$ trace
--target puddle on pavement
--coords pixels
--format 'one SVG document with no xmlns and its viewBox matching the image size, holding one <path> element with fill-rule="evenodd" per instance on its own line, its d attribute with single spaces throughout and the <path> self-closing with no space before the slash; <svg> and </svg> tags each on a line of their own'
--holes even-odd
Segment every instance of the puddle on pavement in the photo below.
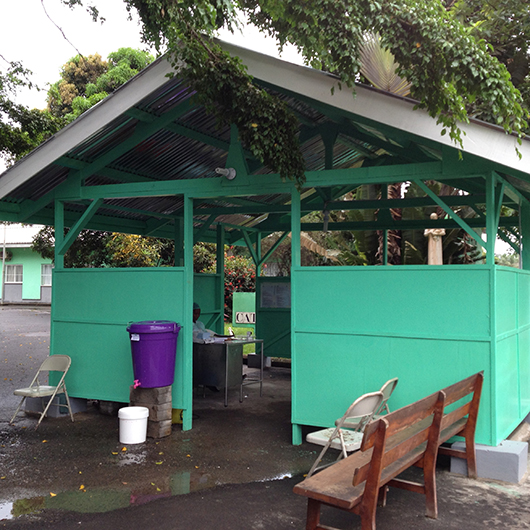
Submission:
<svg viewBox="0 0 530 530">
<path fill-rule="evenodd" d="M 191 472 L 180 472 L 172 475 L 159 484 L 153 482 L 132 488 L 125 485 L 122 489 L 96 488 L 89 488 L 53 493 L 46 495 L 0 502 L 0 521 L 11 519 L 26 515 L 34 515 L 45 509 L 70 511 L 80 513 L 101 513 L 127 507 L 134 504 L 144 504 L 157 499 L 191 493 Z M 196 485 L 193 490 L 203 489 L 208 486 L 209 479 L 208 475 L 201 475 L 196 478 Z"/>
</svg>

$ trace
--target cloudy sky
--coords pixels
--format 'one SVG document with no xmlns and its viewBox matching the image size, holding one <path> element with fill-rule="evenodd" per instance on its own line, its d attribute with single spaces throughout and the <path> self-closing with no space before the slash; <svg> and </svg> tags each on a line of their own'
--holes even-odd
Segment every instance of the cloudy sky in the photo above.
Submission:
<svg viewBox="0 0 530 530">
<path fill-rule="evenodd" d="M 105 59 L 109 53 L 121 47 L 128 47 L 146 49 L 145 45 L 141 42 L 139 28 L 137 20 L 127 21 L 128 15 L 123 0 L 98 0 L 90 2 L 96 4 L 106 21 L 104 24 L 94 23 L 84 8 L 69 9 L 58 0 L 0 0 L 0 20 L 2 24 L 0 35 L 0 53 L 8 61 L 22 61 L 23 65 L 33 72 L 32 80 L 43 88 L 59 79 L 60 67 L 79 52 L 84 55 L 98 53 Z M 220 34 L 223 39 L 276 56 L 276 49 L 273 41 L 247 29 L 245 35 L 232 35 L 227 32 Z M 31 107 L 42 108 L 46 107 L 46 91 L 39 92 L 35 91 L 24 91 L 19 94 L 18 101 Z M 296 54 L 291 50 L 282 56 L 288 60 L 296 60 Z M 6 66 L 0 58 L 0 70 Z"/>
</svg>

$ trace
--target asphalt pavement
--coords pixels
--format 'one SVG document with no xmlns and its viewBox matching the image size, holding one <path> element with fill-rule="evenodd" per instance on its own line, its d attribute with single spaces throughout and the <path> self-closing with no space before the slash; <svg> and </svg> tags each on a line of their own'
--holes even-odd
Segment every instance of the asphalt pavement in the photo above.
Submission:
<svg viewBox="0 0 530 530">
<path fill-rule="evenodd" d="M 0 382 L 0 528 L 13 529 L 65 530 L 73 528 L 126 530 L 147 529 L 272 529 L 305 529 L 306 499 L 292 493 L 293 486 L 302 479 L 316 457 L 317 448 L 311 444 L 291 445 L 290 405 L 290 370 L 276 367 L 267 370 L 261 399 L 257 385 L 246 386 L 243 403 L 239 403 L 236 390 L 230 392 L 228 407 L 224 408 L 222 393 L 202 392 L 194 396 L 194 422 L 192 431 L 182 432 L 180 425 L 174 425 L 171 436 L 158 440 L 148 438 L 146 443 L 126 446 L 119 443 L 119 421 L 116 415 L 104 414 L 100 403 L 90 401 L 86 411 L 76 414 L 74 424 L 67 417 L 47 418 L 35 432 L 36 419 L 20 414 L 13 426 L 7 423 L 18 401 L 12 397 L 12 390 L 29 382 L 43 358 L 48 354 L 49 334 L 49 308 L 12 306 L 0 307 L 0 335 L 2 376 Z M 530 529 L 530 485 L 526 478 L 518 485 L 480 479 L 474 480 L 449 472 L 447 458 L 439 461 L 437 476 L 439 516 L 437 520 L 426 519 L 424 497 L 418 494 L 391 489 L 386 507 L 377 510 L 377 530 L 426 529 L 439 530 Z M 360 519 L 356 515 L 323 509 L 322 523 L 346 530 L 360 529 Z M 420 470 L 408 470 L 414 477 Z"/>
</svg>

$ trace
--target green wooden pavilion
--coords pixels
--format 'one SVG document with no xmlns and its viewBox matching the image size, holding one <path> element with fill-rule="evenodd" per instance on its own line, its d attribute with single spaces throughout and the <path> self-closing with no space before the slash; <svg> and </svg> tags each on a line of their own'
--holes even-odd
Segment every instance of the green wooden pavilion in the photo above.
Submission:
<svg viewBox="0 0 530 530">
<path fill-rule="evenodd" d="M 206 326 L 221 331 L 223 324 L 223 244 L 246 244 L 259 267 L 264 261 L 260 241 L 271 233 L 292 234 L 292 266 L 290 278 L 259 277 L 257 289 L 257 335 L 265 339 L 266 355 L 292 358 L 292 442 L 301 443 L 302 426 L 330 426 L 358 395 L 378 389 L 390 377 L 400 377 L 391 407 L 399 407 L 482 369 L 486 373 L 476 441 L 494 446 L 507 437 L 530 412 L 530 249 L 523 241 L 530 236 L 530 141 L 523 140 L 518 157 L 516 139 L 491 125 L 474 121 L 466 125 L 462 156 L 427 113 L 414 109 L 415 101 L 359 85 L 355 94 L 338 88 L 335 76 L 227 44 L 225 48 L 241 57 L 256 83 L 282 98 L 299 119 L 299 137 L 307 168 L 305 186 L 300 190 L 263 166 L 239 142 L 235 127 L 218 127 L 215 119 L 194 101 L 193 93 L 178 75 L 168 78 L 171 66 L 163 57 L 0 176 L 0 220 L 54 225 L 57 233 L 53 282 L 51 353 L 72 356 L 67 388 L 73 397 L 127 402 L 133 378 L 127 323 L 144 320 L 175 320 L 183 326 L 178 343 L 172 407 L 183 409 L 183 430 L 192 428 L 192 302 L 200 302 Z M 381 230 L 385 257 L 388 230 L 462 229 L 486 251 L 485 262 L 463 265 L 389 265 L 384 257 L 382 266 L 301 266 L 300 233 L 323 230 L 322 223 L 302 223 L 306 213 L 327 210 L 379 211 L 378 215 L 345 223 L 329 223 L 328 230 Z M 63 256 L 81 229 L 87 228 L 175 239 L 176 243 L 175 267 L 115 269 L 70 269 L 63 266 Z M 414 198 L 345 200 L 348 193 L 365 184 L 386 185 L 415 182 L 424 194 Z M 494 265 L 494 245 L 500 226 L 518 235 L 519 269 Z M 218 274 L 194 274 L 192 244 L 198 240 L 218 243 Z M 390 210 L 439 206 L 446 214 L 442 220 L 393 218 Z M 456 196 L 437 196 L 424 182 L 436 181 L 461 190 Z M 229 180 L 216 169 L 235 169 L 235 178 Z M 457 213 L 465 205 L 475 213 L 465 218 Z M 517 213 L 503 218 L 503 205 Z"/>
</svg>

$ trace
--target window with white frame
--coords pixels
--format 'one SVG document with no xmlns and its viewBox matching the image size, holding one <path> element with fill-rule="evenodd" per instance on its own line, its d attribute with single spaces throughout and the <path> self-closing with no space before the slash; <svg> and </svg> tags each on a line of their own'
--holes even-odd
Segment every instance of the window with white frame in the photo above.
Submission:
<svg viewBox="0 0 530 530">
<path fill-rule="evenodd" d="M 51 264 L 42 264 L 41 267 L 41 286 L 51 286 L 52 284 L 52 273 L 53 265 Z"/>
<path fill-rule="evenodd" d="M 23 265 L 5 264 L 5 283 L 22 283 L 23 279 Z"/>
</svg>

